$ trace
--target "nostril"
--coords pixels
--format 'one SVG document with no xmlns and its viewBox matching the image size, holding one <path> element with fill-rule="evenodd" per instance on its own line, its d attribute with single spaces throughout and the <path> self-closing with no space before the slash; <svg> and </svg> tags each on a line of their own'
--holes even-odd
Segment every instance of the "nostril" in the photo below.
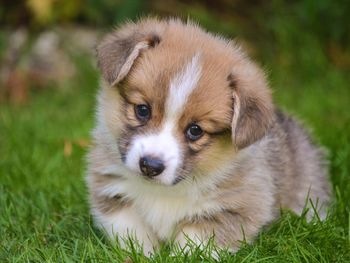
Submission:
<svg viewBox="0 0 350 263">
<path fill-rule="evenodd" d="M 144 175 L 151 177 L 158 175 L 164 171 L 165 167 L 163 161 L 159 159 L 151 157 L 146 156 L 141 158 L 140 159 L 139 163 L 140 169 Z"/>
</svg>

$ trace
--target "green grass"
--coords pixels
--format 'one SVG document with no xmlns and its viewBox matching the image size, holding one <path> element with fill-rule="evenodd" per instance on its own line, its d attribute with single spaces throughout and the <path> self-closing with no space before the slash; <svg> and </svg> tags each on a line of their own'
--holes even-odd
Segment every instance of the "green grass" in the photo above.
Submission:
<svg viewBox="0 0 350 263">
<path fill-rule="evenodd" d="M 85 166 L 84 156 L 87 148 L 80 146 L 79 141 L 89 139 L 89 132 L 93 125 L 94 98 L 98 84 L 95 70 L 83 59 L 78 59 L 79 75 L 64 89 L 49 88 L 33 92 L 27 104 L 23 106 L 4 104 L 0 105 L 0 262 L 119 262 L 129 257 L 135 262 L 214 262 L 205 251 L 194 248 L 192 256 L 176 253 L 172 257 L 170 247 L 165 247 L 150 259 L 145 258 L 134 246 L 128 251 L 123 251 L 117 246 L 110 244 L 99 230 L 94 228 L 87 204 L 87 193 L 83 178 Z M 262 231 L 252 245 L 244 244 L 238 254 L 232 255 L 224 251 L 219 253 L 222 262 L 350 262 L 350 98 L 349 77 L 346 73 L 323 61 L 320 54 L 310 54 L 314 56 L 321 57 L 321 61 L 310 59 L 307 54 L 298 52 L 300 65 L 281 61 L 277 53 L 275 58 L 268 56 L 262 58 L 268 69 L 276 100 L 279 105 L 300 117 L 314 130 L 315 138 L 329 149 L 330 175 L 334 190 L 334 199 L 327 220 L 321 222 L 316 219 L 309 223 L 303 218 L 282 210 L 282 218 Z M 64 143 L 73 145 L 70 153 L 64 151 Z"/>
</svg>

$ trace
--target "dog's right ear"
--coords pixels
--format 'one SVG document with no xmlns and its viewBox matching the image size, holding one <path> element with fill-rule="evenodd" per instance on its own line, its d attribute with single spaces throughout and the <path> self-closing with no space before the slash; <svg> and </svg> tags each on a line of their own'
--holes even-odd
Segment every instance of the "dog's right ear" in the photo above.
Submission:
<svg viewBox="0 0 350 263">
<path fill-rule="evenodd" d="M 127 76 L 135 61 L 140 55 L 143 50 L 154 47 L 160 42 L 160 37 L 156 27 L 152 27 L 152 23 L 143 23 L 141 22 L 137 24 L 130 23 L 123 26 L 119 29 L 105 37 L 97 47 L 97 52 L 98 66 L 102 73 L 103 78 L 112 86 L 120 82 Z"/>
</svg>

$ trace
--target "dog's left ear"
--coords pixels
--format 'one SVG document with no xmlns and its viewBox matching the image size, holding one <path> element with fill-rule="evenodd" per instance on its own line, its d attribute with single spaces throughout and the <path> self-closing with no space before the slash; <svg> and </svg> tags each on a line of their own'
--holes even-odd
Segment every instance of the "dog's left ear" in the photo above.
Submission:
<svg viewBox="0 0 350 263">
<path fill-rule="evenodd" d="M 128 74 L 136 60 L 144 50 L 154 47 L 160 42 L 159 31 L 159 24 L 156 20 L 146 19 L 136 23 L 128 23 L 122 26 L 114 32 L 106 36 L 97 47 L 97 53 L 98 65 L 104 79 L 112 86 L 123 80 Z"/>
<path fill-rule="evenodd" d="M 250 62 L 237 68 L 234 73 L 229 75 L 228 80 L 233 92 L 233 107 L 232 130 L 232 139 L 237 149 L 241 149 L 249 145 L 262 138 L 266 134 L 274 119 L 274 108 L 271 93 L 266 81 L 265 77 L 262 71 Z"/>
</svg>

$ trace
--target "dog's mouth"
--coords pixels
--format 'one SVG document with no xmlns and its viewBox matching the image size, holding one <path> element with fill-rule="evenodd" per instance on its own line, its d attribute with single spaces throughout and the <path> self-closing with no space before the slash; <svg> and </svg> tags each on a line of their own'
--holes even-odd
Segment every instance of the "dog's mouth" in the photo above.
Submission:
<svg viewBox="0 0 350 263">
<path fill-rule="evenodd" d="M 177 175 L 174 179 L 170 181 L 166 180 L 163 174 L 151 177 L 145 176 L 142 172 L 138 172 L 137 175 L 137 176 L 141 177 L 144 181 L 148 183 L 157 185 L 170 187 L 175 186 L 184 181 L 186 177 L 182 175 Z"/>
<path fill-rule="evenodd" d="M 172 185 L 174 186 L 178 184 L 184 180 L 186 178 L 183 176 L 177 176 L 173 182 Z"/>
</svg>

